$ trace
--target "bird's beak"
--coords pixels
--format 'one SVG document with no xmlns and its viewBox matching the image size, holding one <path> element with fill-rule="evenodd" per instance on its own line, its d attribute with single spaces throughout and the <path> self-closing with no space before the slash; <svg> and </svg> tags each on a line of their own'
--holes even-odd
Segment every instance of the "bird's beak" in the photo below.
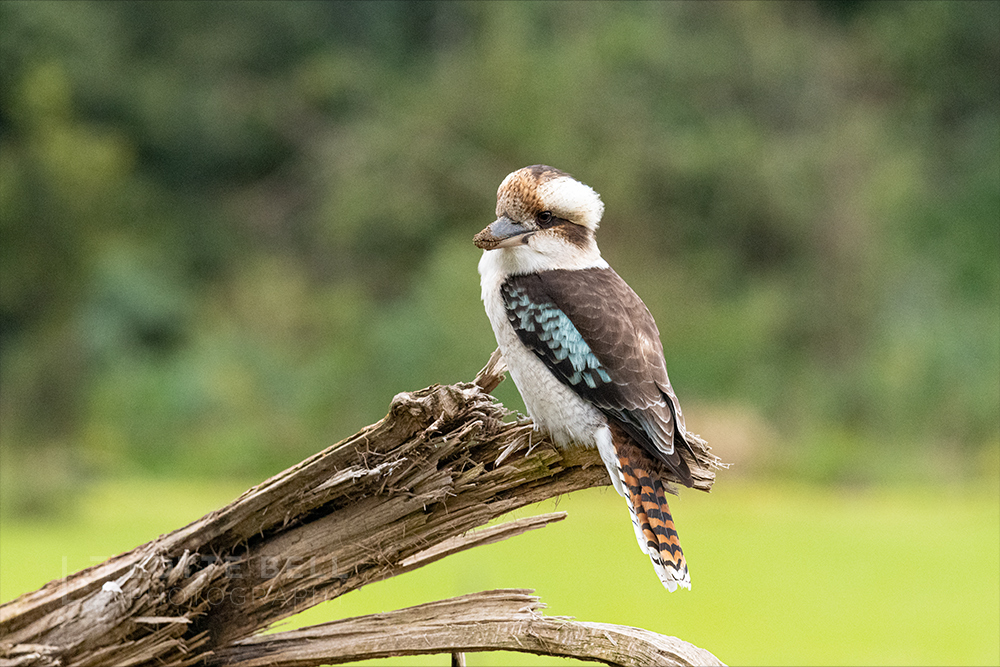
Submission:
<svg viewBox="0 0 1000 667">
<path fill-rule="evenodd" d="M 475 236 L 473 240 L 475 245 L 485 250 L 490 250 L 514 246 L 526 243 L 534 231 L 521 224 L 515 222 L 505 216 L 501 216 Z"/>
</svg>

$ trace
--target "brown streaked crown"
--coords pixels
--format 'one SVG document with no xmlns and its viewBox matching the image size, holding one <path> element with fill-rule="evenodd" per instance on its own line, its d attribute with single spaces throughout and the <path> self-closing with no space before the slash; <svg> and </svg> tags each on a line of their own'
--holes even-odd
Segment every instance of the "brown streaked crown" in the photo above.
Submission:
<svg viewBox="0 0 1000 667">
<path fill-rule="evenodd" d="M 544 210 L 545 203 L 542 201 L 539 190 L 541 184 L 557 178 L 572 178 L 569 174 L 558 169 L 545 165 L 534 165 L 517 170 L 508 175 L 498 188 L 496 214 L 498 216 L 505 215 L 513 220 L 526 221 L 534 218 L 536 214 Z"/>
<path fill-rule="evenodd" d="M 540 212 L 549 211 L 556 217 L 574 225 L 582 226 L 592 232 L 596 232 L 604 210 L 600 197 L 593 189 L 574 178 L 566 172 L 546 165 L 533 165 L 513 172 L 506 177 L 498 190 L 497 214 L 530 226 Z"/>
</svg>

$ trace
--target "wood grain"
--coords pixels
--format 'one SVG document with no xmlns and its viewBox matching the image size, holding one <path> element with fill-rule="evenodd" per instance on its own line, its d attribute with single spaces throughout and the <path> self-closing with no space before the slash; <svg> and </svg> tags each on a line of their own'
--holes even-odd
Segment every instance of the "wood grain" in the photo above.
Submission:
<svg viewBox="0 0 1000 667">
<path fill-rule="evenodd" d="M 394 396 L 387 417 L 246 491 L 230 504 L 157 539 L 0 606 L 0 665 L 185 665 L 201 663 L 277 621 L 368 584 L 412 570 L 456 552 L 509 537 L 563 518 L 561 513 L 528 518 L 480 531 L 473 530 L 519 507 L 581 489 L 609 483 L 597 451 L 579 448 L 559 450 L 533 430 L 529 421 L 516 419 L 488 393 L 498 385 L 507 369 L 496 352 L 474 382 L 435 386 Z M 699 487 L 708 491 L 715 475 L 705 470 Z"/>
</svg>

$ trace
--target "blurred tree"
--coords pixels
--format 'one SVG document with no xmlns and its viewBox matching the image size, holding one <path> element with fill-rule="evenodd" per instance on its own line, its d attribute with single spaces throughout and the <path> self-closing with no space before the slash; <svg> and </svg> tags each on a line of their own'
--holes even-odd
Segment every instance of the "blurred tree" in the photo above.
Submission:
<svg viewBox="0 0 1000 667">
<path fill-rule="evenodd" d="M 13 471 L 51 459 L 68 471 L 130 469 L 259 475 L 296 460 L 329 439 L 379 417 L 397 390 L 471 377 L 493 346 L 479 303 L 472 234 L 490 220 L 495 188 L 508 171 L 537 161 L 555 164 L 594 186 L 608 203 L 601 248 L 658 316 L 674 381 L 683 395 L 753 404 L 801 453 L 794 470 L 836 480 L 879 462 L 951 451 L 961 475 L 997 445 L 1000 428 L 1000 106 L 1000 12 L 995 3 L 934 2 L 692 3 L 214 2 L 74 3 L 6 1 L 0 5 L 0 440 L 6 493 L 32 493 Z M 518 406 L 512 386 L 501 397 Z M 32 456 L 43 449 L 71 456 Z"/>
</svg>

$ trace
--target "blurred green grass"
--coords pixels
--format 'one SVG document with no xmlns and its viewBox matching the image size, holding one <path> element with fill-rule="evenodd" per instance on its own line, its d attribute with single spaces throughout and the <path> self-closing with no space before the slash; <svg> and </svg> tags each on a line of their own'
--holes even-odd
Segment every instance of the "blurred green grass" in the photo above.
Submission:
<svg viewBox="0 0 1000 667">
<path fill-rule="evenodd" d="M 321 605 L 281 625 L 285 628 L 361 614 L 380 612 L 465 593 L 502 587 L 535 588 L 551 614 L 636 626 L 679 637 L 707 649 L 729 664 L 789 665 L 816 664 L 997 664 L 1000 660 L 1000 504 L 995 483 L 961 487 L 818 488 L 791 484 L 723 480 L 710 495 L 688 492 L 672 502 L 692 570 L 693 590 L 669 594 L 660 587 L 646 559 L 639 553 L 621 500 L 607 488 L 581 492 L 521 510 L 519 516 L 557 509 L 569 511 L 568 520 L 508 541 L 459 554 L 404 576 L 370 586 Z M 178 527 L 237 496 L 245 486 L 231 481 L 216 484 L 136 479 L 93 486 L 66 517 L 46 522 L 28 522 L 9 517 L 0 520 L 0 598 L 4 601 Z M 467 656 L 469 665 L 532 664 L 572 664 L 568 661 L 494 652 Z M 443 655 L 382 661 L 386 664 L 445 664 Z"/>
</svg>

